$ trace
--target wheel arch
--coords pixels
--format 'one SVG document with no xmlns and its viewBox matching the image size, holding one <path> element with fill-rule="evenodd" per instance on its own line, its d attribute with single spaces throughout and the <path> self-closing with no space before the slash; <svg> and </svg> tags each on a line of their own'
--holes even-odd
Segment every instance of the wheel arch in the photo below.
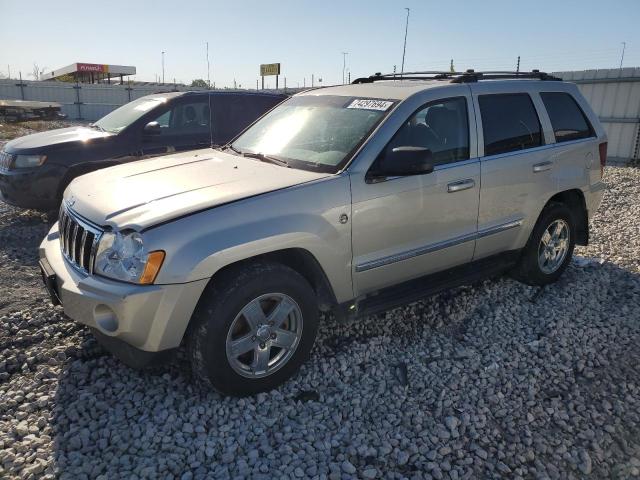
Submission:
<svg viewBox="0 0 640 480">
<path fill-rule="evenodd" d="M 546 209 L 551 203 L 562 203 L 568 206 L 575 214 L 576 228 L 576 244 L 585 246 L 588 245 L 589 237 L 589 232 L 588 213 L 584 193 L 579 189 L 571 189 L 557 193 L 550 198 L 545 205 Z"/>
<path fill-rule="evenodd" d="M 329 280 L 321 265 L 312 253 L 303 248 L 287 248 L 257 255 L 228 264 L 216 271 L 211 278 L 210 283 L 215 282 L 222 277 L 227 275 L 230 271 L 251 263 L 262 262 L 270 262 L 283 264 L 294 270 L 304 277 L 309 283 L 315 292 L 317 297 L 320 310 L 325 311 L 331 310 L 337 303 L 336 296 Z"/>
</svg>

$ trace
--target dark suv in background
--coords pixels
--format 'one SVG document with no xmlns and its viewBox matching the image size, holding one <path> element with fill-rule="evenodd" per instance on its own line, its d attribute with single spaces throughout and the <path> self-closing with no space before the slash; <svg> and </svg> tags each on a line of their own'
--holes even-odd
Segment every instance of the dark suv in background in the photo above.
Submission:
<svg viewBox="0 0 640 480">
<path fill-rule="evenodd" d="M 0 153 L 0 200 L 16 206 L 47 211 L 58 209 L 65 188 L 75 177 L 109 166 L 173 152 L 225 144 L 264 113 L 285 99 L 286 95 L 254 92 L 178 92 L 155 94 L 139 98 L 113 111 L 93 124 L 52 130 L 22 137 L 9 142 Z"/>
</svg>

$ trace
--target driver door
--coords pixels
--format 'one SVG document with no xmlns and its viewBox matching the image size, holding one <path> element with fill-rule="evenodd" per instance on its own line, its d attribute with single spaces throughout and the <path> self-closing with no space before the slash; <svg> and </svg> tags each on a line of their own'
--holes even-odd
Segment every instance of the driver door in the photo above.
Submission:
<svg viewBox="0 0 640 480">
<path fill-rule="evenodd" d="M 160 126 L 160 134 L 148 135 L 143 131 L 143 139 L 142 148 L 144 156 L 158 155 L 207 147 L 211 144 L 209 95 L 201 95 L 200 97 L 177 102 L 171 108 L 150 121 L 156 121 Z"/>
<path fill-rule="evenodd" d="M 480 169 L 475 138 L 475 122 L 472 109 L 471 94 L 427 103 L 411 115 L 380 154 L 372 169 L 385 153 L 398 146 L 410 146 L 427 148 L 432 151 L 434 171 L 427 174 L 387 178 L 381 181 L 352 181 L 353 203 L 352 215 L 353 225 L 353 282 L 356 296 L 469 262 L 473 257 L 477 227 L 480 181 Z"/>
</svg>

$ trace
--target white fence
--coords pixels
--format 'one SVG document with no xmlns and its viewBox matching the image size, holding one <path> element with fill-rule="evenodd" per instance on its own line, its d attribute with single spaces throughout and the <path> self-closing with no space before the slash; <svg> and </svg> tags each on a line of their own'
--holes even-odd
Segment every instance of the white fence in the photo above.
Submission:
<svg viewBox="0 0 640 480">
<path fill-rule="evenodd" d="M 69 119 L 95 121 L 120 106 L 140 97 L 155 93 L 178 91 L 202 91 L 206 88 L 164 84 L 131 85 L 71 83 L 51 81 L 32 81 L 12 79 L 0 79 L 0 99 L 30 100 L 61 103 L 63 112 Z M 303 89 L 265 89 L 264 92 L 294 93 Z"/>
<path fill-rule="evenodd" d="M 576 83 L 600 119 L 608 135 L 608 155 L 611 160 L 620 162 L 637 161 L 640 157 L 640 68 L 625 68 L 621 69 L 612 69 L 558 72 L 553 74 L 567 81 Z"/>
<path fill-rule="evenodd" d="M 142 96 L 159 92 L 204 90 L 200 88 L 168 85 L 135 85 L 81 84 L 51 81 L 31 81 L 11 79 L 2 79 L 0 83 L 0 99 L 32 100 L 62 103 L 62 111 L 71 119 L 94 121 L 120 106 Z"/>
</svg>

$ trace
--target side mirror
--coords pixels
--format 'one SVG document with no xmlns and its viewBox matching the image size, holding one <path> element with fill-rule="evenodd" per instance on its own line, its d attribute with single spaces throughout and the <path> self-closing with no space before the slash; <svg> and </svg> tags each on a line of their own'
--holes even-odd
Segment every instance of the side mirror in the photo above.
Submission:
<svg viewBox="0 0 640 480">
<path fill-rule="evenodd" d="M 368 175 L 370 180 L 382 179 L 389 177 L 420 175 L 432 173 L 434 169 L 433 164 L 433 156 L 431 150 L 423 147 L 407 146 L 401 146 L 394 148 L 383 157 L 378 160 L 377 164 L 374 168 Z"/>
<path fill-rule="evenodd" d="M 161 129 L 160 125 L 157 121 L 154 121 L 147 123 L 143 129 L 143 133 L 146 137 L 148 135 L 151 136 L 160 135 L 161 133 Z"/>
</svg>

